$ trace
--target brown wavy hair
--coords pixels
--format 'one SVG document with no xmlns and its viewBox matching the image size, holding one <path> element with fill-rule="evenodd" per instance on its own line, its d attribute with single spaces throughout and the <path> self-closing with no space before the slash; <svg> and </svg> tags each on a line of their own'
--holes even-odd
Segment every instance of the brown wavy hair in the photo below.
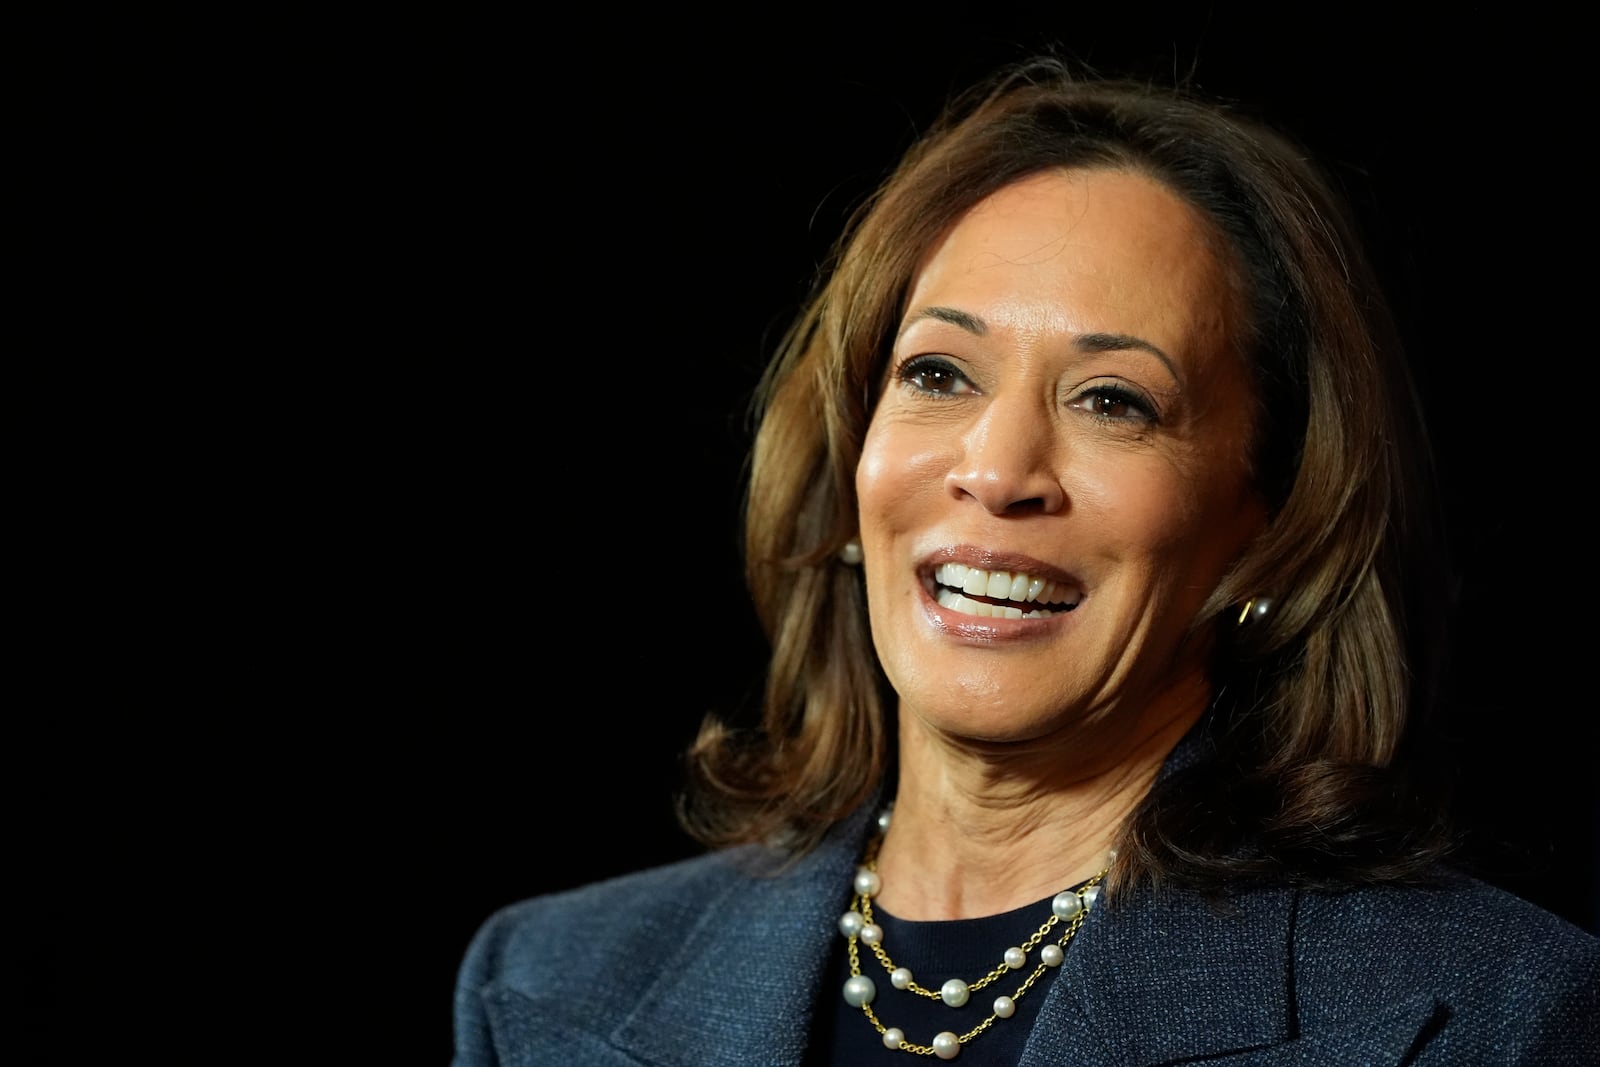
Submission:
<svg viewBox="0 0 1600 1067">
<path fill-rule="evenodd" d="M 904 303 L 924 255 L 968 209 L 1003 186 L 1046 169 L 1097 167 L 1134 171 L 1157 178 L 1211 220 L 1243 269 L 1248 304 L 1244 334 L 1235 340 L 1252 372 L 1257 402 L 1254 477 L 1269 506 L 1269 524 L 1214 591 L 1196 626 L 1217 624 L 1211 759 L 1201 767 L 1163 776 L 1124 828 L 1112 887 L 1141 880 L 1220 885 L 1244 872 L 1286 876 L 1308 885 L 1408 877 L 1449 846 L 1439 807 L 1412 808 L 1419 789 L 1398 774 L 1442 664 L 1442 544 L 1422 415 L 1396 326 L 1349 205 L 1330 176 L 1295 139 L 1235 105 L 1205 98 L 1189 87 L 1099 78 L 1043 56 L 1010 67 L 956 99 L 850 218 L 803 309 L 782 338 L 757 390 L 744 510 L 746 579 L 771 650 L 760 710 L 741 723 L 708 717 L 687 755 L 680 821 L 704 845 L 766 841 L 800 854 L 893 777 L 895 700 L 873 650 L 859 570 L 838 564 L 836 553 L 856 529 L 854 473 Z M 1244 627 L 1233 623 L 1250 596 L 1271 596 L 1272 612 Z"/>
</svg>

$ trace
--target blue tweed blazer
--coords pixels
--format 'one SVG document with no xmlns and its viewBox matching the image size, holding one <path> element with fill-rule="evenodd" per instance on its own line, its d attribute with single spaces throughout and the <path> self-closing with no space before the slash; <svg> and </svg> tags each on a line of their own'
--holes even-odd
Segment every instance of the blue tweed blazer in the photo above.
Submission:
<svg viewBox="0 0 1600 1067">
<path fill-rule="evenodd" d="M 1239 891 L 1228 915 L 1188 892 L 1137 892 L 1090 912 L 1047 993 L 1021 1064 L 1123 1067 L 1203 1061 L 1211 1065 L 1600 1065 L 1600 938 L 1501 890 L 1458 874 L 1447 874 L 1438 889 L 1361 889 L 1333 895 L 1264 885 Z M 841 994 L 823 974 L 854 870 L 872 822 L 866 807 L 795 866 L 774 874 L 757 849 L 729 850 L 510 905 L 488 919 L 468 947 L 456 984 L 454 1067 L 798 1067 L 805 1052 L 813 1003 Z M 955 1062 L 981 1063 L 976 1045 Z"/>
</svg>

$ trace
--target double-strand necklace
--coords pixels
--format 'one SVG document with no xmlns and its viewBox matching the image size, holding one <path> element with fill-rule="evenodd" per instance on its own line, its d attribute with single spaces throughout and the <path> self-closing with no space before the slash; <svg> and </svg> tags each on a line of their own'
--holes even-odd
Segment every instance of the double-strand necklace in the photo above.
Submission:
<svg viewBox="0 0 1600 1067">
<path fill-rule="evenodd" d="M 876 869 L 877 855 L 892 814 L 888 809 L 878 816 L 879 829 L 854 877 L 851 909 L 842 915 L 837 926 L 847 939 L 851 978 L 846 981 L 842 994 L 849 1005 L 861 1008 L 887 1048 L 949 1060 L 957 1057 L 962 1047 L 990 1028 L 997 1020 L 1013 1016 L 1017 1002 L 1047 970 L 1063 963 L 1065 946 L 1073 938 L 1098 897 L 1100 884 L 1109 866 L 1075 888 L 1064 890 L 1053 897 L 1050 917 L 1022 944 L 1005 949 L 999 964 L 973 983 L 950 977 L 937 991 L 919 985 L 908 968 L 894 964 L 883 945 L 884 930 L 874 921 L 872 899 L 883 886 Z M 909 1042 L 902 1029 L 882 1024 L 872 1006 L 877 990 L 874 981 L 861 973 L 858 947 L 865 943 L 888 974 L 892 988 L 942 1002 L 953 1009 L 966 1005 L 972 993 L 980 991 L 1012 972 L 1026 968 L 1030 951 L 1038 947 L 1038 964 L 1011 994 L 996 996 L 989 1016 L 963 1035 L 947 1030 L 936 1034 L 930 1046 Z M 1046 941 L 1062 927 L 1053 941 Z"/>
</svg>

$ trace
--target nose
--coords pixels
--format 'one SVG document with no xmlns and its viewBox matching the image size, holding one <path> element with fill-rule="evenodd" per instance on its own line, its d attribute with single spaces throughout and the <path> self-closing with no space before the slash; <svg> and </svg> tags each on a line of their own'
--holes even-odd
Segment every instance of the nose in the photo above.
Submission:
<svg viewBox="0 0 1600 1067">
<path fill-rule="evenodd" d="M 1064 508 L 1067 496 L 1055 464 L 1057 459 L 1053 427 L 1048 413 L 1024 403 L 1007 403 L 996 400 L 989 402 L 980 418 L 961 437 L 961 451 L 946 478 L 947 489 L 954 496 L 972 499 L 992 514 L 1054 513 Z"/>
</svg>

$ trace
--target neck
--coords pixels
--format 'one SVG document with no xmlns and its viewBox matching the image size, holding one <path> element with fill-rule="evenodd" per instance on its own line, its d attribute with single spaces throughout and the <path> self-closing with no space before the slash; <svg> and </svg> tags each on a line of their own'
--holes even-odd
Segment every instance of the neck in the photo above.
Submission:
<svg viewBox="0 0 1600 1067">
<path fill-rule="evenodd" d="M 1167 714 L 1147 715 L 1132 729 L 1083 726 L 1058 737 L 1025 743 L 975 746 L 929 736 L 905 715 L 901 719 L 901 764 L 892 823 L 879 851 L 878 868 L 884 885 L 877 901 L 884 910 L 905 920 L 969 919 L 1008 911 L 1052 895 L 1104 870 L 1125 821 L 1146 795 L 1166 757 L 1205 708 L 1202 700 L 1187 702 Z"/>
</svg>

